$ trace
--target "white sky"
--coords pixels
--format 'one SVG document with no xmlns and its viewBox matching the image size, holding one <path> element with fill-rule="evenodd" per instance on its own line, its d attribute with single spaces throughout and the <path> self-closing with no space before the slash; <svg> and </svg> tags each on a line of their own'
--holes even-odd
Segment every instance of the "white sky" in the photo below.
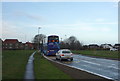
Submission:
<svg viewBox="0 0 120 81">
<path fill-rule="evenodd" d="M 112 2 L 72 2 L 73 0 L 63 0 L 68 2 L 43 2 L 45 3 L 40 2 L 37 0 L 35 0 L 39 2 L 21 2 L 23 3 L 18 2 L 14 3 L 15 0 L 10 0 L 14 2 L 5 2 L 9 0 L 3 0 L 1 1 L 3 1 L 0 5 L 2 5 L 2 30 L 2 34 L 1 38 L 3 39 L 10 38 L 16 38 L 23 42 L 27 41 L 31 41 L 34 36 L 38 33 L 38 27 L 43 27 L 40 29 L 40 33 L 47 35 L 55 34 L 60 36 L 60 38 L 64 39 L 69 37 L 73 35 L 74 36 L 75 36 L 84 44 L 89 44 L 94 43 L 98 44 L 109 43 L 114 44 L 118 42 L 118 9 L 117 5 L 119 3 L 114 1 L 118 0 L 115 0 Z M 107 1 L 112 1 L 114 0 L 104 0 Z M 32 1 L 34 0 L 30 0 L 28 1 Z M 76 1 L 78 1 L 79 0 L 74 0 Z M 16 0 L 18 1 L 20 0 Z M 39 0 L 41 1 L 43 0 Z M 56 0 L 58 1 L 60 0 Z"/>
</svg>

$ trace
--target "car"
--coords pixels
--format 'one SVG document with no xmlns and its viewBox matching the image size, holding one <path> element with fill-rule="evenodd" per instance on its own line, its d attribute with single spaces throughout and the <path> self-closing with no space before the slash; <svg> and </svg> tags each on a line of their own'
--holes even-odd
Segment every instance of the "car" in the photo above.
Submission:
<svg viewBox="0 0 120 81">
<path fill-rule="evenodd" d="M 118 49 L 114 48 L 110 48 L 110 51 L 118 51 Z"/>
<path fill-rule="evenodd" d="M 70 59 L 70 61 L 73 61 L 73 57 L 72 52 L 68 49 L 63 49 L 59 50 L 56 54 L 56 60 L 60 59 L 59 60 L 61 61 L 65 59 L 68 59 L 66 60 Z"/>
</svg>

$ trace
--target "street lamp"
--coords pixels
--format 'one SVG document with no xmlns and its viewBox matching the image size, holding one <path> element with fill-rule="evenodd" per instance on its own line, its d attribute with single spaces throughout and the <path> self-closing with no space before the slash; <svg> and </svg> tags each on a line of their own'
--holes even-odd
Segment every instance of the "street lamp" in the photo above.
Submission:
<svg viewBox="0 0 120 81">
<path fill-rule="evenodd" d="M 67 39 L 67 35 L 65 35 L 65 39 Z"/>
<path fill-rule="evenodd" d="M 61 37 L 61 41 L 62 43 L 62 39 Z"/>
<path fill-rule="evenodd" d="M 39 37 L 39 29 L 41 29 L 41 27 L 38 27 L 38 51 L 39 49 L 39 42 L 40 44 Z"/>
</svg>

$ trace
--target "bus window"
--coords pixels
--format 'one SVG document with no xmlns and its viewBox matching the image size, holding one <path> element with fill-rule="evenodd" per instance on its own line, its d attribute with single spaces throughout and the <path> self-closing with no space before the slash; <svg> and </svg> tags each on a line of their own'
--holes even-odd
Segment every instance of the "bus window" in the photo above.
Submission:
<svg viewBox="0 0 120 81">
<path fill-rule="evenodd" d="M 58 42 L 58 40 L 55 40 L 55 42 Z"/>
<path fill-rule="evenodd" d="M 53 39 L 52 42 L 55 42 Z"/>
<path fill-rule="evenodd" d="M 59 37 L 57 36 L 48 36 L 48 42 L 59 42 Z"/>
</svg>

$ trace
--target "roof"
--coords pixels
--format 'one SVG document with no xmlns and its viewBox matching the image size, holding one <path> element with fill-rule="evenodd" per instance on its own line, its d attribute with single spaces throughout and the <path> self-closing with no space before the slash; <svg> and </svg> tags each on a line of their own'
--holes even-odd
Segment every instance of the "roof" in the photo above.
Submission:
<svg viewBox="0 0 120 81">
<path fill-rule="evenodd" d="M 88 46 L 99 46 L 96 44 L 91 44 Z"/>
<path fill-rule="evenodd" d="M 116 44 L 113 46 L 120 46 L 120 44 Z"/>
<path fill-rule="evenodd" d="M 18 43 L 19 42 L 18 39 L 6 39 L 5 38 L 4 43 Z"/>
<path fill-rule="evenodd" d="M 3 42 L 3 41 L 0 37 L 0 41 Z"/>
<path fill-rule="evenodd" d="M 29 42 L 27 42 L 25 43 L 31 47 L 33 47 L 33 43 Z"/>
<path fill-rule="evenodd" d="M 100 44 L 102 45 L 106 45 L 113 46 L 111 44 Z"/>
</svg>

